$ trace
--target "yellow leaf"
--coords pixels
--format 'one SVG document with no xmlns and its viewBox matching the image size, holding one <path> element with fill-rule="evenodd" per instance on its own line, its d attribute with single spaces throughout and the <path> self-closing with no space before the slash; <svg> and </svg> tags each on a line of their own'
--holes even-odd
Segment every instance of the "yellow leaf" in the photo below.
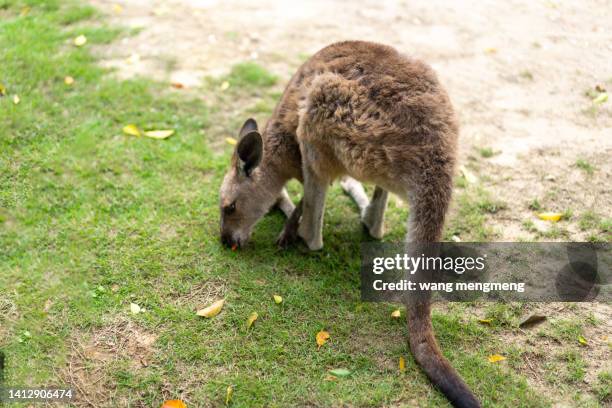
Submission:
<svg viewBox="0 0 612 408">
<path fill-rule="evenodd" d="M 6 95 L 6 89 L 0 82 L 0 96 L 2 96 Z"/>
<path fill-rule="evenodd" d="M 130 309 L 132 314 L 137 314 L 141 312 L 141 309 L 139 305 L 134 303 L 131 303 L 130 305 Z"/>
<path fill-rule="evenodd" d="M 75 81 L 73 77 L 70 76 L 66 76 L 64 79 L 64 83 L 69 86 L 73 84 L 74 84 Z"/>
<path fill-rule="evenodd" d="M 479 319 L 478 322 L 482 324 L 489 325 L 493 322 L 492 321 L 491 319 Z"/>
<path fill-rule="evenodd" d="M 580 336 L 578 337 L 578 341 L 581 345 L 585 346 L 589 344 L 588 343 L 586 339 L 582 336 Z"/>
<path fill-rule="evenodd" d="M 187 406 L 183 401 L 179 400 L 168 400 L 164 402 L 161 408 L 187 408 Z"/>
<path fill-rule="evenodd" d="M 562 213 L 544 212 L 545 213 L 540 213 L 536 215 L 540 218 L 540 219 L 548 221 L 555 222 L 559 221 L 562 217 L 563 215 Z"/>
<path fill-rule="evenodd" d="M 140 55 L 138 54 L 133 54 L 125 60 L 129 64 L 135 64 L 139 62 L 140 60 Z"/>
<path fill-rule="evenodd" d="M 31 7 L 27 6 L 21 9 L 20 16 L 23 17 L 28 15 L 31 10 Z"/>
<path fill-rule="evenodd" d="M 470 172 L 464 165 L 459 166 L 459 170 L 461 174 L 465 179 L 468 183 L 473 184 L 477 182 L 478 181 L 475 175 Z"/>
<path fill-rule="evenodd" d="M 391 317 L 395 318 L 399 318 L 401 317 L 401 313 L 400 309 L 396 309 L 398 310 L 394 310 L 391 314 Z"/>
<path fill-rule="evenodd" d="M 249 329 L 254 323 L 258 318 L 258 313 L 253 311 L 247 320 L 247 329 Z"/>
<path fill-rule="evenodd" d="M 597 104 L 601 104 L 605 103 L 608 99 L 608 93 L 606 92 L 602 92 L 598 94 L 598 96 L 593 99 L 593 103 Z"/>
<path fill-rule="evenodd" d="M 281 304 L 283 302 L 283 298 L 279 295 L 273 295 L 274 300 L 276 304 Z"/>
<path fill-rule="evenodd" d="M 133 124 L 129 124 L 123 128 L 123 132 L 128 135 L 137 136 L 141 136 L 141 132 L 139 128 L 135 125 Z"/>
<path fill-rule="evenodd" d="M 484 50 L 485 52 L 485 53 L 489 54 L 493 54 L 497 53 L 497 49 L 494 47 L 489 47 Z"/>
<path fill-rule="evenodd" d="M 78 35 L 74 40 L 74 45 L 78 47 L 80 47 L 86 44 L 87 43 L 87 39 L 85 35 Z"/>
<path fill-rule="evenodd" d="M 18 95 L 14 95 L 13 98 L 13 102 L 16 106 L 17 105 L 20 103 L 20 97 Z"/>
<path fill-rule="evenodd" d="M 506 360 L 506 358 L 505 357 L 498 354 L 495 354 L 488 357 L 488 361 L 492 363 L 500 362 L 501 361 Z"/>
<path fill-rule="evenodd" d="M 237 144 L 237 140 L 235 138 L 231 137 L 228 137 L 225 139 L 227 143 L 231 145 L 235 145 Z"/>
<path fill-rule="evenodd" d="M 220 86 L 220 90 L 223 91 L 227 90 L 230 86 L 230 83 L 228 81 L 224 81 Z"/>
<path fill-rule="evenodd" d="M 154 130 L 150 131 L 145 131 L 144 134 L 145 136 L 156 139 L 164 139 L 174 134 L 174 130 Z"/>
<path fill-rule="evenodd" d="M 123 11 L 123 7 L 122 6 L 118 4 L 114 4 L 113 7 L 112 6 L 114 12 L 118 14 L 122 12 Z"/>
<path fill-rule="evenodd" d="M 229 385 L 226 390 L 226 395 L 225 404 L 227 407 L 231 403 L 233 395 L 233 389 L 232 385 Z"/>
<path fill-rule="evenodd" d="M 321 330 L 321 331 L 317 333 L 316 338 L 316 342 L 318 346 L 319 349 L 325 344 L 330 337 L 330 334 L 326 331 Z"/>
<path fill-rule="evenodd" d="M 222 299 L 205 308 L 198 311 L 197 310 L 197 315 L 203 317 L 210 318 L 214 317 L 219 314 L 223 307 L 225 301 L 226 300 Z"/>
<path fill-rule="evenodd" d="M 400 372 L 404 372 L 406 369 L 405 365 L 405 361 L 404 357 L 400 356 L 399 361 L 399 368 Z"/>
</svg>

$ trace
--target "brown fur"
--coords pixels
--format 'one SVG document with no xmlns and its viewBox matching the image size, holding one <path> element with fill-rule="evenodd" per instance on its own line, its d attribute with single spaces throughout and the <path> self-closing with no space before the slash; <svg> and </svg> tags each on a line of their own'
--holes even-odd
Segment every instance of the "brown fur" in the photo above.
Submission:
<svg viewBox="0 0 612 408">
<path fill-rule="evenodd" d="M 440 241 L 445 217 L 451 196 L 458 132 L 458 127 L 450 101 L 432 69 L 424 63 L 401 54 L 391 47 L 373 43 L 352 41 L 333 44 L 319 51 L 296 72 L 262 133 L 263 156 L 249 176 L 244 174 L 250 158 L 237 152 L 221 189 L 222 233 L 224 243 L 242 245 L 248 238 L 253 226 L 279 197 L 288 179 L 296 178 L 304 183 L 304 198 L 284 229 L 280 239 L 280 244 L 288 244 L 300 235 L 312 250 L 322 247 L 321 228 L 326 187 L 335 179 L 345 176 L 378 185 L 377 191 L 390 191 L 407 200 L 411 207 L 407 238 L 408 242 L 435 242 Z M 411 350 L 424 370 L 456 407 L 478 407 L 479 403 L 438 350 L 430 322 L 429 299 L 416 299 L 408 302 Z M 259 142 L 250 125 L 245 125 L 244 147 Z"/>
</svg>

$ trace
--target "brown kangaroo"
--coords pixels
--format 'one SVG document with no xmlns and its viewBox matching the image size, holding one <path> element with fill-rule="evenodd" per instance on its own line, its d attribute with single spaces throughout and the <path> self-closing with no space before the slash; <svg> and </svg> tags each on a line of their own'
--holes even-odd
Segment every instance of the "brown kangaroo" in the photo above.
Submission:
<svg viewBox="0 0 612 408">
<path fill-rule="evenodd" d="M 292 78 L 262 133 L 253 119 L 247 120 L 241 129 L 231 165 L 220 189 L 221 237 L 223 243 L 232 247 L 244 245 L 249 239 L 253 226 L 274 204 L 278 204 L 289 219 L 277 242 L 284 247 L 300 237 L 311 250 L 321 250 L 323 217 L 326 191 L 331 182 L 340 177 L 343 189 L 352 196 L 360 209 L 362 222 L 373 237 L 382 238 L 384 215 L 389 191 L 405 199 L 410 205 L 407 243 L 431 243 L 440 241 L 446 212 L 451 198 L 458 132 L 458 126 L 450 100 L 431 67 L 420 61 L 403 55 L 390 47 L 370 42 L 348 41 L 333 44 L 321 50 L 302 65 Z M 431 380 L 456 407 L 480 407 L 480 403 L 439 351 L 431 325 L 429 296 L 406 300 L 411 350 L 417 361 Z M 303 198 L 295 209 L 283 187 L 292 177 L 301 180 L 304 190 Z M 376 184 L 372 200 L 368 200 L 360 181 Z"/>
</svg>

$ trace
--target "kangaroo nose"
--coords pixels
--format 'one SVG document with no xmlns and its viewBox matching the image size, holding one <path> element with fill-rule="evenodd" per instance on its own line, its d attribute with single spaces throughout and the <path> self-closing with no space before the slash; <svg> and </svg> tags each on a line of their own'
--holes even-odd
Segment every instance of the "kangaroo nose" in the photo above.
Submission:
<svg viewBox="0 0 612 408">
<path fill-rule="evenodd" d="M 239 242 L 233 239 L 232 235 L 228 233 L 223 233 L 221 236 L 221 240 L 222 244 L 228 247 L 233 249 L 239 246 Z"/>
</svg>

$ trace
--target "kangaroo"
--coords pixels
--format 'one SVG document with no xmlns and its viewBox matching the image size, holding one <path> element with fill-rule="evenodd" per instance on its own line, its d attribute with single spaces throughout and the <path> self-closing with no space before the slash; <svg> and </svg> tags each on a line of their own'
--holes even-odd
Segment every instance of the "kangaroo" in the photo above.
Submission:
<svg viewBox="0 0 612 408">
<path fill-rule="evenodd" d="M 254 119 L 248 119 L 240 130 L 238 142 L 220 190 L 220 228 L 222 243 L 233 248 L 245 245 L 254 226 L 276 203 L 288 218 L 277 243 L 284 247 L 301 238 L 311 251 L 323 248 L 322 230 L 326 191 L 331 182 L 341 178 L 341 186 L 355 201 L 360 211 L 362 223 L 372 237 L 380 239 L 384 232 L 384 215 L 390 191 L 407 201 L 410 207 L 406 241 L 410 243 L 434 243 L 440 240 L 451 195 L 458 134 L 458 125 L 450 100 L 433 70 L 427 64 L 399 53 L 392 47 L 364 41 L 347 41 L 329 45 L 318 52 L 302 65 L 291 79 L 265 128 L 260 132 Z M 416 360 L 431 380 L 446 396 L 455 407 L 480 408 L 480 403 L 441 353 L 434 337 L 430 316 L 430 300 L 428 296 L 419 296 L 406 301 L 410 348 Z M 295 208 L 283 187 L 291 179 L 298 179 L 303 185 L 303 198 Z M 376 187 L 371 201 L 360 182 L 373 183 Z"/>
</svg>

